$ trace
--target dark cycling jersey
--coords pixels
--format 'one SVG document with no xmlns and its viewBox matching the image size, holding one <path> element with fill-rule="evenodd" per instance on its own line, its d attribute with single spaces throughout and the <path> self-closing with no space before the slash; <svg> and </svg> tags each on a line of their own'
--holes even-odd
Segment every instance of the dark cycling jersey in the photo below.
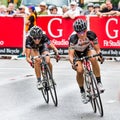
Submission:
<svg viewBox="0 0 120 120">
<path fill-rule="evenodd" d="M 74 49 L 77 54 L 84 53 L 85 53 L 89 50 L 94 49 L 92 43 L 95 45 L 96 44 L 98 44 L 98 40 L 96 34 L 95 33 L 91 31 L 87 31 L 87 35 L 86 39 L 81 41 L 81 39 L 80 41 L 77 35 L 78 34 L 74 34 L 70 36 L 69 43 L 69 49 Z"/>
<path fill-rule="evenodd" d="M 36 49 L 40 52 L 42 52 L 46 50 L 48 51 L 47 45 L 51 44 L 50 43 L 50 41 L 48 37 L 44 34 L 43 33 L 42 39 L 41 37 L 40 43 L 36 45 L 31 37 L 28 35 L 26 39 L 26 48 L 32 49 Z"/>
</svg>

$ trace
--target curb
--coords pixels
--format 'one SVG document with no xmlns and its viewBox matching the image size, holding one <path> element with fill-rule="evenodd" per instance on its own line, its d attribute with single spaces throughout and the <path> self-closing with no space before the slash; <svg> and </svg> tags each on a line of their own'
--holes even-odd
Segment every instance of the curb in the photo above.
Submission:
<svg viewBox="0 0 120 120">
<path fill-rule="evenodd" d="M 0 59 L 4 59 L 13 60 L 17 60 L 26 59 L 24 58 L 17 58 L 17 55 L 0 55 Z M 113 61 L 120 62 L 120 57 L 105 57 L 105 61 Z M 61 56 L 61 60 L 69 60 L 68 55 L 59 55 Z M 51 58 L 54 58 L 52 55 Z"/>
</svg>

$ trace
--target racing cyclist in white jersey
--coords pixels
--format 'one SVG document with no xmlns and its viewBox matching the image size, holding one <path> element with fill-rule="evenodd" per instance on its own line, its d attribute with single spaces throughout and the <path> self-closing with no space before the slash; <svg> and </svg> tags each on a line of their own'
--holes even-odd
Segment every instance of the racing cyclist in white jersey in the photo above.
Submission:
<svg viewBox="0 0 120 120">
<path fill-rule="evenodd" d="M 93 55 L 94 54 L 101 53 L 100 47 L 99 46 L 97 37 L 95 33 L 91 31 L 87 31 L 87 26 L 86 21 L 83 21 L 85 20 L 79 18 L 79 19 L 76 20 L 73 24 L 74 29 L 75 33 L 76 34 L 72 34 L 69 39 L 69 59 L 73 69 L 76 70 L 76 77 L 78 85 L 79 85 L 81 94 L 82 101 L 85 105 L 88 101 L 87 98 L 85 94 L 84 86 L 83 69 L 82 63 L 81 61 L 77 61 L 75 64 L 73 63 L 74 57 L 78 57 L 79 58 L 85 56 Z M 92 65 L 93 71 L 96 77 L 97 81 L 97 83 L 99 90 L 101 93 L 104 92 L 104 89 L 102 85 L 101 80 L 100 68 L 97 60 L 95 59 L 97 58 L 91 58 L 90 60 Z M 103 60 L 103 57 L 99 57 L 99 59 L 102 63 Z"/>
</svg>

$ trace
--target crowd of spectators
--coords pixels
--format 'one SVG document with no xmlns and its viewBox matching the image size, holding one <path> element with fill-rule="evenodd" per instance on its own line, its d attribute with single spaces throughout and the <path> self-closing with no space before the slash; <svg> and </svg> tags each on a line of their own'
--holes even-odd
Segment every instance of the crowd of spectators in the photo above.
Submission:
<svg viewBox="0 0 120 120">
<path fill-rule="evenodd" d="M 75 1 L 72 1 L 69 6 L 64 5 L 60 8 L 59 8 L 55 5 L 46 6 L 48 5 L 43 1 L 39 4 L 39 10 L 36 11 L 36 10 L 35 6 L 27 6 L 29 7 L 22 5 L 18 7 L 20 8 L 16 8 L 14 4 L 13 3 L 9 3 L 7 7 L 4 5 L 0 5 L 0 16 L 11 16 L 15 17 L 16 16 L 20 16 L 25 18 L 25 29 L 26 35 L 32 26 L 36 25 L 36 22 L 37 16 L 44 15 L 60 15 L 64 18 L 68 18 L 75 19 L 76 16 L 85 15 L 92 15 L 105 16 L 109 16 L 113 15 L 120 16 L 120 2 L 118 3 L 118 7 L 116 8 L 112 5 L 111 0 L 106 0 L 105 3 L 100 4 L 96 3 L 97 4 L 92 3 L 88 3 L 86 9 L 83 9 L 80 7 L 78 5 Z M 25 56 L 25 50 L 22 51 L 24 52 L 20 55 L 21 58 L 21 55 L 24 56 Z"/>
<path fill-rule="evenodd" d="M 58 7 L 56 5 L 52 5 L 48 6 L 47 5 L 45 2 L 41 2 L 39 5 L 39 10 L 37 10 L 37 15 L 62 15 L 64 19 L 65 18 L 70 17 L 72 19 L 74 19 L 76 16 L 81 15 L 101 15 L 99 16 L 104 15 L 120 15 L 120 1 L 119 3 L 117 8 L 116 8 L 112 5 L 111 0 L 106 0 L 106 2 L 101 4 L 97 3 L 93 4 L 95 3 L 88 3 L 86 8 L 82 9 L 84 8 L 79 7 L 77 3 L 74 1 L 71 2 L 69 6 L 63 5 L 61 8 L 61 10 L 58 10 Z M 27 14 L 31 14 L 29 12 L 29 8 L 30 6 L 27 7 L 23 6 L 18 7 L 20 8 L 16 8 L 16 6 L 12 3 L 9 3 L 7 7 L 4 5 L 0 5 L 0 16 L 3 15 L 8 15 L 21 14 L 21 10 L 23 14 L 27 9 Z"/>
<path fill-rule="evenodd" d="M 97 4 L 92 3 L 88 3 L 86 8 L 84 9 L 83 9 L 77 5 L 78 4 L 74 1 L 71 2 L 69 6 L 63 5 L 61 8 L 61 12 L 59 12 L 58 7 L 56 5 L 52 5 L 48 6 L 47 5 L 45 2 L 41 2 L 39 5 L 39 10 L 37 11 L 37 15 L 62 15 L 64 19 L 65 18 L 70 17 L 72 19 L 74 19 L 76 16 L 81 15 L 96 15 L 100 16 L 107 15 L 120 15 L 120 2 L 118 3 L 118 7 L 116 8 L 114 8 L 111 2 L 111 0 L 106 0 L 106 2 L 101 4 L 95 3 Z M 17 9 L 13 3 L 9 3 L 7 7 L 4 5 L 0 5 L 0 15 L 8 15 L 21 14 L 21 10 L 23 14 L 28 8 L 27 14 L 31 14 L 29 12 L 29 7 L 31 6 L 25 7 L 26 6 L 21 6 L 18 8 Z"/>
<path fill-rule="evenodd" d="M 78 4 L 74 1 L 71 2 L 69 6 L 64 5 L 60 8 L 59 8 L 55 5 L 46 6 L 48 5 L 44 2 L 41 2 L 38 7 L 39 7 L 39 10 L 37 10 L 37 15 L 62 15 L 64 19 L 65 18 L 70 17 L 72 19 L 74 19 L 76 16 L 81 15 L 96 15 L 100 16 L 107 15 L 120 15 L 120 2 L 118 3 L 118 7 L 116 8 L 112 5 L 111 0 L 106 0 L 106 2 L 101 4 L 97 3 L 93 4 L 95 3 L 89 3 L 88 2 L 87 7 L 84 8 L 84 9 L 78 6 Z M 0 5 L 0 15 L 8 15 L 21 14 L 21 10 L 23 14 L 26 10 L 27 14 L 31 14 L 29 12 L 29 7 L 31 6 L 25 7 L 26 6 L 21 6 L 18 8 L 17 9 L 13 3 L 9 3 L 7 7 L 4 5 Z M 34 10 L 36 11 L 35 8 Z M 61 10 L 58 10 L 59 9 Z"/>
</svg>

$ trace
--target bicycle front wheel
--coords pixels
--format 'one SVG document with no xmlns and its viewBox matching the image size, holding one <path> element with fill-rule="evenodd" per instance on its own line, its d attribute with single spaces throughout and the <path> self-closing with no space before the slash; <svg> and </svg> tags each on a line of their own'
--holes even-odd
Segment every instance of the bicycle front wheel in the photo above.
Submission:
<svg viewBox="0 0 120 120">
<path fill-rule="evenodd" d="M 95 102 L 101 117 L 104 115 L 103 111 L 103 107 L 100 94 L 97 84 L 96 78 L 95 78 L 94 74 L 91 74 L 92 83 L 94 91 Z"/>
<path fill-rule="evenodd" d="M 46 103 L 49 103 L 49 96 L 48 89 L 47 85 L 48 87 L 47 82 L 43 82 L 43 86 L 44 86 L 42 90 L 41 91 L 44 99 Z"/>
<path fill-rule="evenodd" d="M 53 77 L 49 68 L 47 64 L 46 69 L 48 80 L 50 93 L 54 104 L 56 107 L 58 104 L 57 94 L 56 89 L 55 83 L 53 79 Z"/>
<path fill-rule="evenodd" d="M 89 98 L 91 105 L 93 109 L 94 113 L 96 113 L 97 109 L 96 110 L 95 98 L 94 100 L 92 96 L 92 92 L 91 88 L 92 90 L 91 81 L 91 76 L 90 78 L 89 74 L 85 74 L 84 79 L 85 77 L 85 85 L 87 97 Z"/>
</svg>

